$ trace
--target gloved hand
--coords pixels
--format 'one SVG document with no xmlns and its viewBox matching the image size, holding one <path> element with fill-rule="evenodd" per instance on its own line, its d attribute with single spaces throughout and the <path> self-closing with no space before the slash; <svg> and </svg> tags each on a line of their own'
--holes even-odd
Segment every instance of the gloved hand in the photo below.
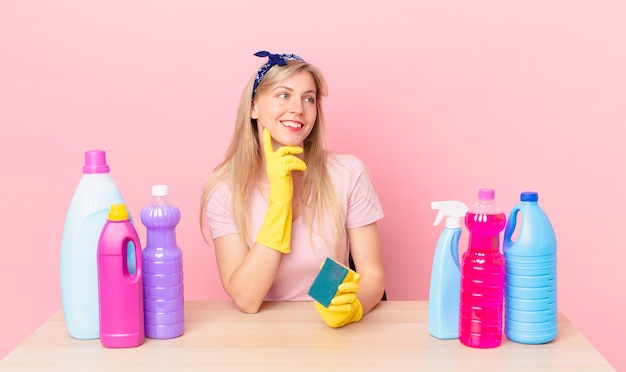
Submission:
<svg viewBox="0 0 626 372">
<path fill-rule="evenodd" d="M 304 152 L 301 147 L 293 146 L 284 146 L 279 148 L 274 152 L 272 146 L 272 140 L 268 129 L 264 127 L 264 139 L 263 144 L 265 155 L 267 173 L 270 185 L 269 205 L 262 225 L 257 235 L 256 242 L 269 248 L 274 249 L 282 253 L 290 253 L 292 214 L 293 182 L 291 172 L 295 170 L 306 171 L 306 166 L 305 162 L 294 155 Z"/>
<path fill-rule="evenodd" d="M 359 321 L 362 317 L 363 313 L 362 305 L 356 295 L 359 288 L 360 274 L 354 274 L 353 281 L 343 283 L 338 286 L 339 293 L 331 300 L 331 304 L 327 308 L 318 302 L 314 301 L 315 308 L 328 326 L 335 328 L 341 327 L 347 324 Z"/>
</svg>

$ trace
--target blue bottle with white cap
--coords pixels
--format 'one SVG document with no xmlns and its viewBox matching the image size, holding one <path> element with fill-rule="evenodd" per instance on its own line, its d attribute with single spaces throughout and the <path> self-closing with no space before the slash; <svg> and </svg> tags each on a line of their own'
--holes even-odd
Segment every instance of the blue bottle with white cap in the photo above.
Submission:
<svg viewBox="0 0 626 372">
<path fill-rule="evenodd" d="M 505 309 L 504 330 L 507 337 L 512 341 L 528 344 L 540 344 L 552 341 L 557 336 L 557 297 L 556 258 L 557 248 L 555 232 L 549 219 L 538 203 L 538 193 L 532 192 L 521 192 L 520 203 L 511 209 L 504 235 L 503 250 L 505 257 Z M 521 214 L 520 223 L 517 240 L 513 241 L 512 237 L 518 224 L 518 214 Z"/>
<path fill-rule="evenodd" d="M 459 314 L 461 271 L 458 246 L 461 233 L 461 218 L 465 217 L 468 207 L 460 201 L 437 201 L 431 203 L 431 208 L 439 211 L 433 225 L 438 225 L 445 216 L 447 223 L 439 238 L 435 251 L 431 274 L 428 308 L 428 333 L 439 339 L 458 339 L 459 325 Z"/>
</svg>

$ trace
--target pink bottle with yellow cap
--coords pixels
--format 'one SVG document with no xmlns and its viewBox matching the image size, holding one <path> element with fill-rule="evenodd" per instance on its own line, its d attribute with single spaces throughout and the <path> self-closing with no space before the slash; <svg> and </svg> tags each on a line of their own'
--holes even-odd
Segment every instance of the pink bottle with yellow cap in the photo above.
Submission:
<svg viewBox="0 0 626 372">
<path fill-rule="evenodd" d="M 145 333 L 144 324 L 142 266 L 142 258 L 141 245 L 136 231 L 129 219 L 128 212 L 124 204 L 112 204 L 107 220 L 102 230 L 98 244 L 98 283 L 100 339 L 103 346 L 109 348 L 124 348 L 140 346 L 143 342 Z M 128 263 L 128 249 L 135 249 L 135 263 Z M 129 270 L 129 265 L 134 266 L 135 270 Z"/>
</svg>

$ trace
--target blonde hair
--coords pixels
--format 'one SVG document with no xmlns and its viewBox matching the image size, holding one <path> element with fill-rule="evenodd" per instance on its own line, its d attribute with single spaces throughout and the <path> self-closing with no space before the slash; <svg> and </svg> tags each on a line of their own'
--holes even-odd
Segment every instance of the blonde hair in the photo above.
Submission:
<svg viewBox="0 0 626 372">
<path fill-rule="evenodd" d="M 327 86 L 321 71 L 314 66 L 302 61 L 289 60 L 285 66 L 272 66 L 258 84 L 255 95 L 257 97 L 299 71 L 308 71 L 314 79 L 317 90 L 316 104 L 317 108 L 317 117 L 312 131 L 304 142 L 304 160 L 308 167 L 304 173 L 302 199 L 306 203 L 303 217 L 312 243 L 315 233 L 326 243 L 333 247 L 332 251 L 336 259 L 343 261 L 347 260 L 345 227 L 343 223 L 344 217 L 331 179 L 327 169 L 329 153 L 326 147 L 326 125 L 320 98 L 327 95 Z M 258 138 L 256 120 L 251 119 L 252 92 L 256 73 L 243 90 L 239 104 L 233 137 L 224 159 L 215 169 L 205 182 L 202 189 L 200 209 L 200 224 L 203 237 L 207 241 L 205 232 L 206 222 L 206 206 L 212 193 L 218 185 L 224 182 L 231 187 L 233 211 L 236 226 L 243 243 L 250 247 L 255 243 L 250 238 L 250 219 L 248 213 L 249 199 L 255 187 L 256 175 L 262 165 L 261 147 Z M 330 223 L 335 236 L 329 237 L 321 229 L 324 223 Z"/>
</svg>

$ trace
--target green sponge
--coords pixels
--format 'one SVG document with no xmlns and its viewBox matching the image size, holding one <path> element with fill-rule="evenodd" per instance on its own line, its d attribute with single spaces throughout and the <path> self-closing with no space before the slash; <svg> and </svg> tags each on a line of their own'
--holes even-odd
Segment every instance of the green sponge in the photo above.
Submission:
<svg viewBox="0 0 626 372">
<path fill-rule="evenodd" d="M 343 283 L 352 281 L 355 273 L 356 272 L 347 267 L 330 258 L 327 257 L 320 271 L 316 277 L 308 292 L 309 295 L 316 301 L 326 307 L 330 305 L 331 301 L 338 293 L 338 286 Z"/>
</svg>

